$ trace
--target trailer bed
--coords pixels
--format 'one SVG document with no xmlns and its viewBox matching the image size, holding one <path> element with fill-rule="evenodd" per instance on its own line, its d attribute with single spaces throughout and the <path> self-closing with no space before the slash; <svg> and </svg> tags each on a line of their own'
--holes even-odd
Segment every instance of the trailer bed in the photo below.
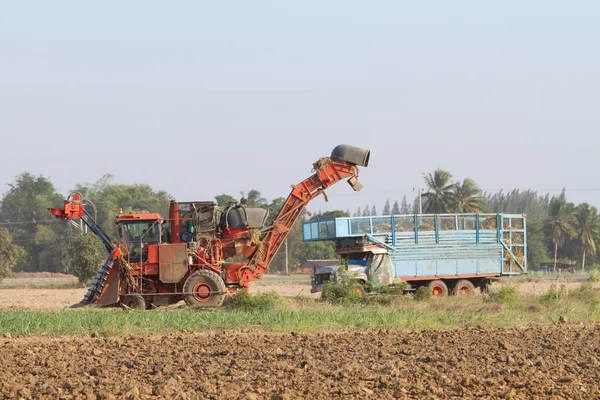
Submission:
<svg viewBox="0 0 600 400">
<path fill-rule="evenodd" d="M 308 242 L 322 240 L 336 240 L 338 254 L 348 254 L 354 252 L 369 252 L 388 255 L 391 260 L 395 281 L 403 281 L 466 277 L 479 277 L 524 274 L 527 270 L 527 260 L 526 219 L 524 215 L 512 214 L 439 214 L 437 215 L 401 215 L 336 218 L 307 222 L 303 224 L 303 240 Z"/>
</svg>

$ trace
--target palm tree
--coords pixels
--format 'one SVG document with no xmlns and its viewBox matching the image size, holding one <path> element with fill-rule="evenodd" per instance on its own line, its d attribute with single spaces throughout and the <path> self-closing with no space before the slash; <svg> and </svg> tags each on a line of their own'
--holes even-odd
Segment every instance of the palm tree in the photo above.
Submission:
<svg viewBox="0 0 600 400">
<path fill-rule="evenodd" d="M 585 264 L 586 252 L 592 255 L 596 254 L 598 247 L 598 241 L 600 237 L 600 220 L 597 208 L 586 203 L 582 203 L 576 207 L 576 223 L 577 237 L 581 245 L 582 259 L 582 273 L 585 269 Z"/>
<path fill-rule="evenodd" d="M 453 195 L 453 191 L 455 184 L 451 181 L 452 175 L 448 172 L 438 168 L 433 174 L 429 173 L 428 175 L 424 174 L 425 183 L 427 184 L 427 191 L 422 196 L 424 201 L 423 208 L 425 213 L 445 213 L 449 211 L 449 205 Z"/>
<path fill-rule="evenodd" d="M 454 210 L 457 213 L 478 213 L 484 211 L 484 200 L 479 187 L 471 178 L 465 178 L 462 183 L 463 184 L 458 183 L 454 185 L 452 196 L 450 200 L 450 208 Z"/>
<path fill-rule="evenodd" d="M 575 230 L 576 219 L 574 215 L 574 207 L 573 203 L 568 203 L 562 195 L 561 197 L 551 199 L 549 207 L 549 215 L 547 221 L 547 225 L 555 247 L 554 256 L 554 266 L 553 270 L 556 271 L 557 253 L 558 247 L 562 246 L 567 238 L 576 236 L 576 228 Z"/>
</svg>

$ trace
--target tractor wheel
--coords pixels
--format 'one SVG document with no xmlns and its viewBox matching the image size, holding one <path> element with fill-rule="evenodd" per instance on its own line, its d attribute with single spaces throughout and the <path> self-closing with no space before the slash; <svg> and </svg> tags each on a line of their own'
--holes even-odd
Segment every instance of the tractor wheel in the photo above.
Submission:
<svg viewBox="0 0 600 400">
<path fill-rule="evenodd" d="M 190 275 L 185 282 L 184 287 L 184 299 L 187 305 L 191 307 L 221 307 L 225 298 L 226 290 L 225 285 L 221 277 L 212 271 L 208 270 L 200 270 Z"/>
<path fill-rule="evenodd" d="M 366 295 L 365 287 L 361 284 L 359 283 L 355 283 L 350 286 L 348 293 L 360 298 L 364 298 Z"/>
<path fill-rule="evenodd" d="M 474 285 L 471 281 L 464 279 L 458 281 L 454 287 L 453 292 L 454 295 L 459 296 L 468 296 L 473 294 L 475 290 L 475 286 Z"/>
<path fill-rule="evenodd" d="M 448 290 L 447 286 L 443 281 L 439 280 L 434 280 L 429 283 L 427 287 L 432 297 L 447 297 L 448 295 Z"/>
<path fill-rule="evenodd" d="M 122 304 L 131 309 L 136 309 L 145 310 L 146 308 L 146 303 L 143 297 L 139 294 L 124 294 L 120 296 L 121 298 L 121 304 Z"/>
</svg>

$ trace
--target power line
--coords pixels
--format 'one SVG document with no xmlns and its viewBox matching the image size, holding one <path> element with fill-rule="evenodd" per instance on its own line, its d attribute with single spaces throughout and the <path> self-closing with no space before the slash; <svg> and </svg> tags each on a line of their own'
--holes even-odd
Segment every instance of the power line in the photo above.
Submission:
<svg viewBox="0 0 600 400">
<path fill-rule="evenodd" d="M 6 222 L 2 222 L 1 221 L 0 226 L 9 225 L 17 225 L 36 224 L 45 223 L 56 222 L 57 220 L 55 219 L 54 220 L 50 220 L 30 221 L 24 221 Z"/>
</svg>

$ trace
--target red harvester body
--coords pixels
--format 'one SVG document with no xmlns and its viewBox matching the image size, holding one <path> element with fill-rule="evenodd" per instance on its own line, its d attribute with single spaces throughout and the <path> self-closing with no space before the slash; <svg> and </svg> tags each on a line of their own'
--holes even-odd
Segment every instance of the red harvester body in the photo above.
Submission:
<svg viewBox="0 0 600 400">
<path fill-rule="evenodd" d="M 184 300 L 189 306 L 221 306 L 226 295 L 249 287 L 250 282 L 262 277 L 294 224 L 308 203 L 338 181 L 346 178 L 355 191 L 363 187 L 358 181 L 358 166 L 368 166 L 370 151 L 346 145 L 338 145 L 329 157 L 320 159 L 313 164 L 313 175 L 293 187 L 291 192 L 271 225 L 265 228 L 268 210 L 247 207 L 243 204 L 232 204 L 223 208 L 212 202 L 171 202 L 168 220 L 155 213 L 131 213 L 119 215 L 116 221 L 119 233 L 119 241 L 112 240 L 85 209 L 86 203 L 77 192 L 65 200 L 63 209 L 52 208 L 48 210 L 57 217 L 66 220 L 81 218 L 105 245 L 109 255 L 93 281 L 80 305 L 96 304 L 101 306 L 124 304 L 133 308 L 146 308 L 152 305 L 168 305 Z"/>
</svg>

